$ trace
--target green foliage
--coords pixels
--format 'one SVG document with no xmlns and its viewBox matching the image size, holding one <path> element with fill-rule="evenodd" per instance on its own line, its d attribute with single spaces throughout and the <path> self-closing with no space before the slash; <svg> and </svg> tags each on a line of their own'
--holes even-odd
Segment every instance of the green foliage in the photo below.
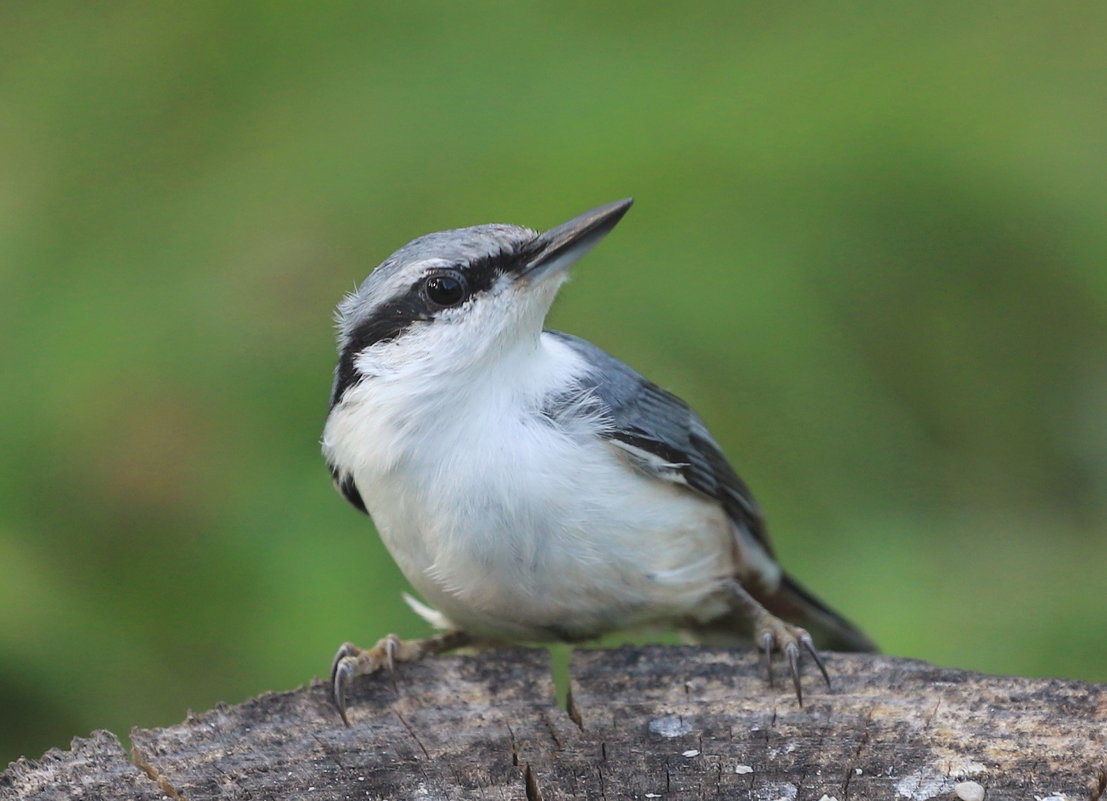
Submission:
<svg viewBox="0 0 1107 801">
<path fill-rule="evenodd" d="M 888 651 L 981 670 L 1107 680 L 1103 567 L 1107 562 L 1107 308 L 1106 7 L 1093 4 L 702 4 L 68 3 L 51 0 L 0 7 L 0 338 L 4 351 L 0 400 L 0 763 L 98 729 L 171 724 L 193 709 L 295 685 L 325 671 L 337 644 L 426 631 L 399 599 L 404 582 L 366 522 L 333 492 L 317 449 L 334 358 L 330 314 L 337 299 L 395 247 L 426 231 L 496 220 L 544 227 L 628 193 L 639 201 L 609 240 L 577 268 L 551 323 L 595 341 L 696 405 L 764 504 L 784 563 L 808 586 L 865 627 Z"/>
</svg>

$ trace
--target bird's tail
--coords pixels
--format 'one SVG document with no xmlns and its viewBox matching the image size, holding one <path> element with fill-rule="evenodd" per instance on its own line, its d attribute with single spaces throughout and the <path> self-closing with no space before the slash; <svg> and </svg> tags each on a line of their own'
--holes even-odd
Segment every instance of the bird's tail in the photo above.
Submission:
<svg viewBox="0 0 1107 801">
<path fill-rule="evenodd" d="M 877 645 L 858 628 L 813 595 L 786 573 L 775 591 L 768 592 L 754 586 L 746 587 L 770 613 L 786 621 L 806 628 L 820 649 L 851 652 L 879 652 Z M 750 622 L 744 610 L 737 610 L 694 628 L 692 633 L 701 641 L 718 643 L 750 638 Z"/>
</svg>

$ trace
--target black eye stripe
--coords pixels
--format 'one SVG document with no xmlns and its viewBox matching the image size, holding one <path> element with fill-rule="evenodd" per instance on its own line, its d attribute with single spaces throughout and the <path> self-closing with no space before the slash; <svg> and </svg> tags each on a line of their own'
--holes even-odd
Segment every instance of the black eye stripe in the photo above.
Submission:
<svg viewBox="0 0 1107 801">
<path fill-rule="evenodd" d="M 433 320 L 438 313 L 458 306 L 438 303 L 428 296 L 426 282 L 430 276 L 457 274 L 467 285 L 466 299 L 476 298 L 490 289 L 502 275 L 516 271 L 522 257 L 515 251 L 503 250 L 463 265 L 458 265 L 452 268 L 432 270 L 429 276 L 426 272 L 390 300 L 378 306 L 352 329 L 338 361 L 331 398 L 332 407 L 339 401 L 346 390 L 361 379 L 354 366 L 357 355 L 374 344 L 395 339 L 414 324 Z"/>
<path fill-rule="evenodd" d="M 358 354 L 372 345 L 394 339 L 416 322 L 432 320 L 433 315 L 428 303 L 420 293 L 410 292 L 380 306 L 354 329 L 340 356 L 336 369 L 330 404 L 332 408 L 341 398 L 346 389 L 361 380 L 354 365 Z"/>
<path fill-rule="evenodd" d="M 474 260 L 465 266 L 462 271 L 469 284 L 470 291 L 473 295 L 487 290 L 492 287 L 500 276 L 516 271 L 519 260 L 517 253 L 513 251 L 500 251 L 482 258 Z"/>
</svg>

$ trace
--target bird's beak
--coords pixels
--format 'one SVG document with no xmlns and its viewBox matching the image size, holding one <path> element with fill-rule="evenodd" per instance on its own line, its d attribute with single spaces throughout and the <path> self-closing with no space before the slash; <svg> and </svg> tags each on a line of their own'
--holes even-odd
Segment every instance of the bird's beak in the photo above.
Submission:
<svg viewBox="0 0 1107 801">
<path fill-rule="evenodd" d="M 563 272 L 596 245 L 619 221 L 633 203 L 633 198 L 626 198 L 593 209 L 539 235 L 529 248 L 519 276 L 531 281 L 538 280 Z"/>
</svg>

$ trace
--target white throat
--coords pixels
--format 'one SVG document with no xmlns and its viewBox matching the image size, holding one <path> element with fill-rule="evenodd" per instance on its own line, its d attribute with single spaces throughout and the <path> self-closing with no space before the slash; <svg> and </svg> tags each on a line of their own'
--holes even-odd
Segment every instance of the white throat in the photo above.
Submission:
<svg viewBox="0 0 1107 801">
<path fill-rule="evenodd" d="M 357 357 L 356 366 L 364 378 L 349 389 L 331 412 L 324 434 L 324 451 L 333 466 L 365 478 L 389 472 L 402 462 L 427 461 L 445 471 L 443 457 L 457 449 L 486 448 L 512 429 L 521 416 L 539 415 L 546 398 L 573 385 L 586 366 L 577 354 L 549 334 L 514 340 L 482 355 L 460 353 L 449 326 L 428 325 L 407 334 L 402 346 L 389 342 L 375 344 Z"/>
</svg>

